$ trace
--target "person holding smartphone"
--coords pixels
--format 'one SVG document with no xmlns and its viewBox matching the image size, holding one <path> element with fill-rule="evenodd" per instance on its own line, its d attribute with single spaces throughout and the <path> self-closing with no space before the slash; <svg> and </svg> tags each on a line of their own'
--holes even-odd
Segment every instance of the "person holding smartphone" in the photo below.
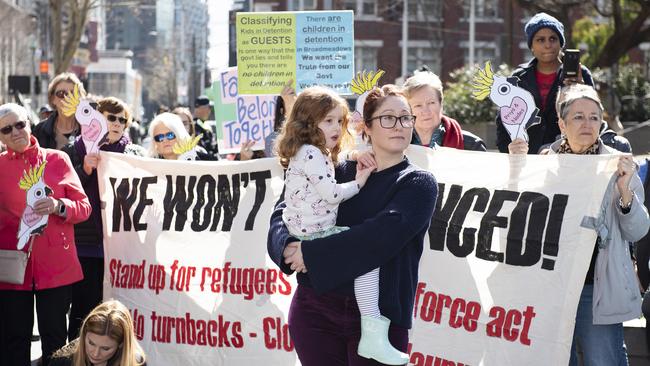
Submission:
<svg viewBox="0 0 650 366">
<path fill-rule="evenodd" d="M 557 92 L 564 85 L 576 83 L 583 83 L 593 87 L 594 83 L 590 71 L 578 62 L 571 65 L 562 65 L 562 51 L 565 44 L 564 27 L 560 21 L 545 13 L 537 13 L 525 25 L 524 29 L 528 45 L 534 57 L 530 62 L 519 65 L 512 75 L 519 79 L 518 86 L 528 90 L 534 97 L 541 119 L 541 123 L 530 127 L 527 131 L 529 137 L 528 146 L 528 153 L 537 154 L 542 146 L 555 141 L 560 132 L 555 104 Z M 497 129 L 497 145 L 500 152 L 508 152 L 512 148 L 516 148 L 518 141 L 511 146 L 512 141 L 498 114 L 496 119 Z M 571 60 L 577 59 L 573 53 Z M 571 66 L 572 70 L 567 69 Z"/>
</svg>

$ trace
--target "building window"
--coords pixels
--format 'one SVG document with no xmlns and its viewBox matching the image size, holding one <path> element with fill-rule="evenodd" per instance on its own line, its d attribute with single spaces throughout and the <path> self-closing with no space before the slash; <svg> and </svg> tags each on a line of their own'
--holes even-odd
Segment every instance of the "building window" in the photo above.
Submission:
<svg viewBox="0 0 650 366">
<path fill-rule="evenodd" d="M 533 58 L 535 58 L 534 57 L 526 41 L 519 43 L 519 47 L 522 52 L 522 58 L 521 62 L 523 63 L 527 62 Z"/>
<path fill-rule="evenodd" d="M 369 17 L 373 17 L 373 18 L 377 16 L 377 1 L 371 0 L 345 0 L 343 5 L 344 9 L 354 11 L 355 17 L 358 18 Z"/>
<path fill-rule="evenodd" d="M 377 66 L 378 53 L 379 49 L 383 46 L 383 41 L 379 40 L 355 40 L 355 72 L 370 71 L 377 70 L 378 64 Z"/>
<path fill-rule="evenodd" d="M 438 20 L 441 18 L 442 8 L 442 1 L 436 0 L 408 0 L 408 8 L 409 20 L 416 21 L 427 21 Z"/>
<path fill-rule="evenodd" d="M 407 72 L 410 73 L 425 65 L 433 72 L 440 75 L 441 69 L 441 62 L 440 58 L 441 42 L 437 41 L 423 40 L 414 40 L 408 42 L 407 61 Z M 402 47 L 402 42 L 400 41 L 398 46 Z"/>
<path fill-rule="evenodd" d="M 490 20 L 499 19 L 498 4 L 498 0 L 474 0 L 475 6 L 475 18 L 479 20 Z M 465 19 L 469 19 L 470 15 L 470 0 L 463 0 L 464 15 Z"/>
<path fill-rule="evenodd" d="M 296 11 L 311 10 L 315 10 L 317 6 L 317 1 L 315 0 L 292 0 L 292 4 L 293 6 L 292 10 Z M 301 3 L 302 1 L 302 8 L 300 7 Z"/>
<path fill-rule="evenodd" d="M 486 61 L 490 61 L 496 67 L 500 62 L 500 54 L 499 50 L 494 42 L 475 42 L 474 53 L 474 63 L 480 65 L 482 68 Z M 464 49 L 464 62 L 467 66 L 469 63 L 469 42 L 461 42 L 460 46 Z"/>
</svg>

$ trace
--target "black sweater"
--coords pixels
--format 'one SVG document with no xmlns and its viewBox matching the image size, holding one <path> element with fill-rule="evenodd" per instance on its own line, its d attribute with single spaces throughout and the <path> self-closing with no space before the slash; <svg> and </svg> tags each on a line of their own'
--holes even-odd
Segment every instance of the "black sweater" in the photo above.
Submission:
<svg viewBox="0 0 650 366">
<path fill-rule="evenodd" d="M 308 273 L 297 275 L 299 284 L 312 287 L 319 293 L 331 291 L 346 295 L 354 295 L 354 278 L 380 266 L 379 306 L 382 314 L 398 325 L 411 328 L 414 296 L 418 278 L 419 261 L 423 250 L 423 241 L 432 217 L 437 197 L 437 184 L 433 175 L 412 165 L 406 159 L 401 163 L 371 175 L 359 194 L 340 204 L 336 225 L 351 226 L 350 230 L 324 238 L 302 242 L 303 257 Z M 282 220 L 283 203 L 279 203 L 272 216 L 267 244 L 269 255 L 284 273 L 291 274 L 290 268 L 284 263 L 282 253 L 288 243 L 297 240 L 291 237 Z M 356 176 L 356 162 L 344 162 L 336 170 L 337 183 L 352 181 Z"/>
</svg>

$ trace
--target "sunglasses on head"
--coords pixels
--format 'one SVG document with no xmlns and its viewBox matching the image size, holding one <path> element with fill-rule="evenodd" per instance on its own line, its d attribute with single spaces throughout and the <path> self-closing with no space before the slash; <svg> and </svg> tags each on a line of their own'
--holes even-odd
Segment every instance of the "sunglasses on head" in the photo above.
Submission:
<svg viewBox="0 0 650 366">
<path fill-rule="evenodd" d="M 63 90 L 56 90 L 54 94 L 57 98 L 62 99 L 64 99 L 70 92 L 71 91 Z"/>
<path fill-rule="evenodd" d="M 21 130 L 25 128 L 27 124 L 25 121 L 18 121 L 11 125 L 11 124 L 4 127 L 0 129 L 0 132 L 5 135 L 7 135 L 11 133 L 14 127 L 18 130 Z"/>
<path fill-rule="evenodd" d="M 119 121 L 120 124 L 125 124 L 127 123 L 127 119 L 123 117 L 121 117 L 111 114 L 107 114 L 106 117 L 109 122 L 114 122 Z"/>
<path fill-rule="evenodd" d="M 174 133 L 175 132 L 169 132 L 165 134 L 160 134 L 156 135 L 153 137 L 156 142 L 161 142 L 166 139 L 169 140 L 174 140 L 176 137 Z"/>
</svg>

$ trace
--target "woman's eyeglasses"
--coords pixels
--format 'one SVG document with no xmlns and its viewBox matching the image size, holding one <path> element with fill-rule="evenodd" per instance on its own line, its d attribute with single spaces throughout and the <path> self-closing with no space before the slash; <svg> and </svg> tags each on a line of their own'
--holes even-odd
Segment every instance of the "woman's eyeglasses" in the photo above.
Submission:
<svg viewBox="0 0 650 366">
<path fill-rule="evenodd" d="M 404 115 L 400 116 L 388 115 L 383 115 L 370 118 L 366 121 L 371 121 L 375 119 L 379 119 L 382 128 L 390 129 L 395 127 L 398 120 L 403 128 L 409 128 L 413 127 L 416 119 L 415 115 Z"/>
<path fill-rule="evenodd" d="M 18 121 L 11 125 L 11 124 L 4 127 L 0 129 L 0 132 L 5 135 L 9 135 L 12 131 L 14 127 L 18 130 L 22 130 L 26 127 L 27 123 L 24 121 Z"/>
<path fill-rule="evenodd" d="M 119 123 L 124 125 L 127 123 L 127 119 L 123 117 L 121 117 L 111 114 L 107 114 L 106 117 L 109 122 L 114 122 L 119 121 Z"/>
<path fill-rule="evenodd" d="M 56 90 L 54 94 L 57 98 L 62 99 L 64 99 L 70 92 L 71 91 L 63 90 Z"/>
<path fill-rule="evenodd" d="M 156 142 L 161 142 L 165 140 L 165 139 L 170 140 L 174 140 L 176 137 L 174 133 L 175 132 L 169 132 L 165 134 L 160 134 L 153 136 L 153 137 Z"/>
</svg>

